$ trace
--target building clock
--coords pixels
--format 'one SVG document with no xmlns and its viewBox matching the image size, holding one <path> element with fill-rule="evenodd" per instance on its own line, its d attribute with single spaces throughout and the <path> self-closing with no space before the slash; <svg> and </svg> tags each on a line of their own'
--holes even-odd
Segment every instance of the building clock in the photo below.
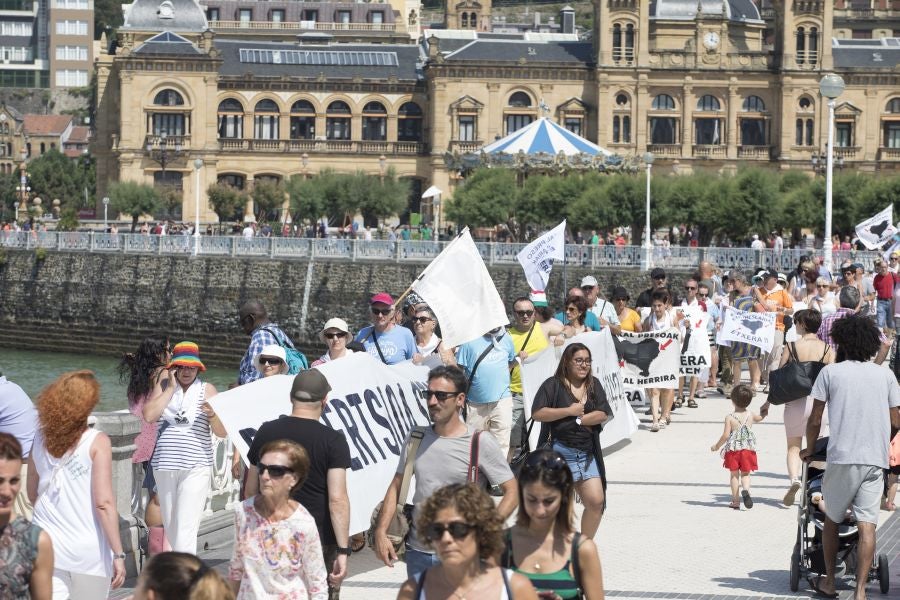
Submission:
<svg viewBox="0 0 900 600">
<path fill-rule="evenodd" d="M 709 50 L 714 50 L 718 48 L 720 41 L 719 35 L 713 31 L 707 31 L 703 37 L 703 43 L 705 47 Z"/>
</svg>

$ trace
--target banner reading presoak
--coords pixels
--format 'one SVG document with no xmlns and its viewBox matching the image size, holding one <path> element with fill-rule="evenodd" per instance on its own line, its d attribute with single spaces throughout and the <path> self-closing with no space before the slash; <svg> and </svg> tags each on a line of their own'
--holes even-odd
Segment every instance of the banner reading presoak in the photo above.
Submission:
<svg viewBox="0 0 900 600">
<path fill-rule="evenodd" d="M 636 333 L 623 331 L 618 339 L 623 342 L 625 363 L 623 381 L 626 386 L 646 388 L 677 388 L 680 359 L 680 334 L 677 328 L 665 331 Z"/>
<path fill-rule="evenodd" d="M 723 340 L 734 342 L 743 342 L 760 348 L 765 352 L 770 352 L 774 345 L 775 335 L 776 312 L 748 312 L 739 310 L 729 306 L 725 311 L 725 315 L 720 333 Z"/>
<path fill-rule="evenodd" d="M 368 529 L 372 512 L 383 496 L 396 470 L 403 442 L 412 426 L 430 424 L 425 404 L 416 391 L 426 388 L 428 367 L 415 365 L 409 362 L 386 366 L 366 353 L 359 352 L 317 367 L 324 374 L 332 388 L 321 419 L 322 423 L 345 434 L 350 450 L 351 468 L 347 474 L 347 487 L 351 505 L 350 532 L 355 533 Z M 261 423 L 291 413 L 290 392 L 294 376 L 281 375 L 262 379 L 221 393 L 209 400 L 232 441 L 246 463 L 250 443 Z"/>
</svg>

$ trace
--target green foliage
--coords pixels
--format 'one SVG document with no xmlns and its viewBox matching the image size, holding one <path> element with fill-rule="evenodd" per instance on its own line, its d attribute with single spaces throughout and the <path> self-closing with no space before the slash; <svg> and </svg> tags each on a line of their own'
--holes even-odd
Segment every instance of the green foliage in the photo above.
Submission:
<svg viewBox="0 0 900 600">
<path fill-rule="evenodd" d="M 377 221 L 401 213 L 406 207 L 410 191 L 409 182 L 398 178 L 396 171 L 392 166 L 386 170 L 384 177 L 376 176 L 360 171 L 353 173 L 343 173 L 330 169 L 324 169 L 310 179 L 299 175 L 292 177 L 287 186 L 293 218 L 295 222 L 314 222 L 325 215 L 341 219 L 358 212 L 362 214 L 366 222 Z"/>
<path fill-rule="evenodd" d="M 0 174 L 0 222 L 12 220 L 15 209 L 14 205 L 18 200 L 16 189 L 18 182 L 18 170 L 16 173 L 8 174 Z"/>
<path fill-rule="evenodd" d="M 121 3 L 114 0 L 95 0 L 94 9 L 95 36 L 98 40 L 103 32 L 108 28 L 110 29 L 108 37 L 111 42 L 112 38 L 109 35 L 114 35 L 115 30 L 123 24 L 123 13 Z"/>
<path fill-rule="evenodd" d="M 363 215 L 366 222 L 379 221 L 397 214 L 401 213 L 407 204 L 410 191 L 410 182 L 398 179 L 396 171 L 393 167 L 389 167 L 383 177 L 378 177 L 359 171 L 353 176 L 351 189 L 357 204 L 356 209 Z"/>
<path fill-rule="evenodd" d="M 56 225 L 56 231 L 76 231 L 79 225 L 77 211 L 73 206 L 68 206 L 61 211 L 59 219 Z"/>
<path fill-rule="evenodd" d="M 894 214 L 896 219 L 900 205 L 900 177 L 873 179 L 859 194 L 856 199 L 857 213 L 861 216 L 865 215 L 872 216 L 889 206 L 893 205 Z"/>
<path fill-rule="evenodd" d="M 83 160 L 69 158 L 56 149 L 52 149 L 29 161 L 27 168 L 29 183 L 32 189 L 32 194 L 41 198 L 47 207 L 55 199 L 59 199 L 63 206 L 72 205 L 78 208 L 93 206 L 95 185 L 95 169 L 92 162 L 85 167 Z M 86 203 L 84 193 L 86 187 L 88 194 Z"/>
<path fill-rule="evenodd" d="M 753 233 L 766 234 L 778 221 L 778 182 L 776 174 L 758 169 L 746 169 L 730 180 L 726 193 L 722 199 L 716 203 L 718 222 L 717 230 L 732 239 L 743 239 Z"/>
<path fill-rule="evenodd" d="M 281 208 L 285 199 L 285 189 L 283 183 L 265 179 L 255 181 L 253 188 L 250 194 L 254 202 L 255 208 L 255 215 L 257 223 L 262 223 L 267 221 L 270 215 Z"/>
<path fill-rule="evenodd" d="M 35 259 L 40 262 L 46 260 L 47 256 L 47 249 L 42 247 L 35 248 Z"/>
<path fill-rule="evenodd" d="M 152 215 L 161 208 L 162 202 L 159 194 L 155 187 L 146 184 L 129 181 L 111 183 L 108 193 L 112 210 L 121 214 L 126 214 L 132 216 L 132 232 L 135 231 L 139 218 L 143 215 Z"/>
<path fill-rule="evenodd" d="M 242 217 L 243 209 L 246 203 L 246 195 L 243 191 L 221 183 L 217 183 L 209 186 L 207 190 L 207 194 L 209 202 L 219 219 L 220 224 L 229 221 Z"/>
<path fill-rule="evenodd" d="M 452 201 L 447 202 L 445 210 L 448 218 L 458 224 L 473 227 L 493 226 L 499 223 L 504 223 L 515 213 L 519 192 L 516 180 L 516 173 L 507 169 L 481 169 L 474 172 L 454 194 Z"/>
</svg>

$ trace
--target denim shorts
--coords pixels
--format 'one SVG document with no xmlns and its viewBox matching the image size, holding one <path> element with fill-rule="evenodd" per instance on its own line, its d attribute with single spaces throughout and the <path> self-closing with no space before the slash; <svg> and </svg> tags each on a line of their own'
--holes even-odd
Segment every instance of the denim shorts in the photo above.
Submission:
<svg viewBox="0 0 900 600">
<path fill-rule="evenodd" d="M 577 482 L 594 478 L 600 478 L 598 466 L 593 453 L 581 450 L 570 448 L 557 441 L 553 443 L 552 448 L 564 458 L 573 475 L 574 482 Z"/>
<path fill-rule="evenodd" d="M 894 327 L 893 309 L 891 300 L 884 300 L 878 299 L 876 302 L 876 323 L 878 327 L 893 329 Z"/>
</svg>

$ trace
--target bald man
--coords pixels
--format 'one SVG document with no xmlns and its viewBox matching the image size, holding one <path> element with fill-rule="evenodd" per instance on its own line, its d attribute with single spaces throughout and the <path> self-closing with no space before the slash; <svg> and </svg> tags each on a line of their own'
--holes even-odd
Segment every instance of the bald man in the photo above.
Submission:
<svg viewBox="0 0 900 600">
<path fill-rule="evenodd" d="M 256 369 L 255 364 L 256 359 L 266 345 L 277 345 L 284 346 L 292 343 L 288 337 L 278 325 L 270 321 L 265 306 L 257 300 L 252 300 L 244 303 L 239 310 L 239 323 L 244 333 L 252 337 L 249 346 L 241 361 L 237 384 L 242 385 L 254 381 L 261 377 L 261 373 Z"/>
</svg>

